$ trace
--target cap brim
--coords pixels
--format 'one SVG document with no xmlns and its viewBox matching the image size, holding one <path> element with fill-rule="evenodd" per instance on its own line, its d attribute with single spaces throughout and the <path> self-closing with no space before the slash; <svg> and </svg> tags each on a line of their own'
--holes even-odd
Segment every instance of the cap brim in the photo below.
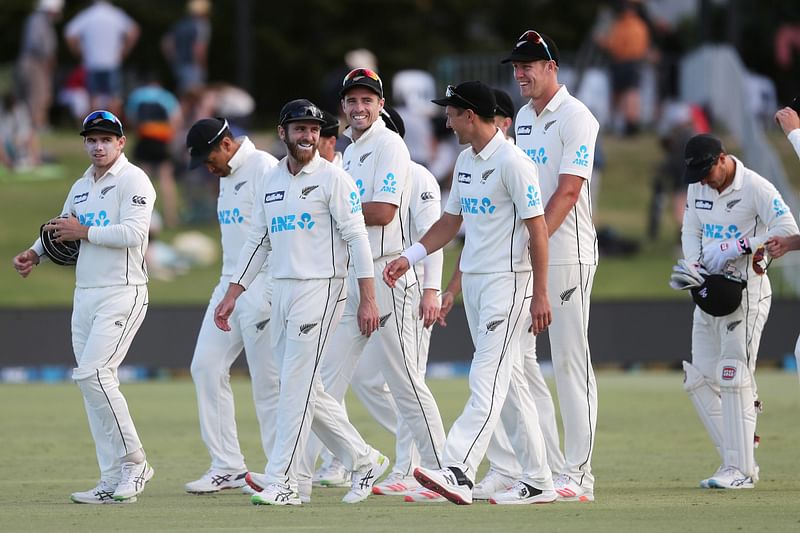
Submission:
<svg viewBox="0 0 800 533">
<path fill-rule="evenodd" d="M 356 82 L 349 83 L 346 87 L 344 87 L 340 90 L 339 95 L 343 98 L 348 91 L 357 86 L 365 87 L 369 89 L 376 94 L 381 98 L 383 98 L 383 95 L 375 86 L 365 82 L 356 81 Z"/>
<path fill-rule="evenodd" d="M 684 173 L 684 182 L 688 184 L 698 183 L 704 179 L 708 175 L 710 171 L 713 166 L 713 161 L 712 164 L 699 167 L 686 167 Z"/>
<path fill-rule="evenodd" d="M 518 53 L 513 53 L 500 61 L 503 64 L 515 61 L 520 62 L 531 62 L 543 60 L 550 60 L 547 57 L 543 58 L 537 56 L 535 57 L 528 54 Z"/>
<path fill-rule="evenodd" d="M 82 130 L 80 133 L 81 136 L 85 136 L 92 132 L 98 132 L 109 133 L 120 137 L 124 135 L 124 133 L 118 130 L 101 126 L 97 126 Z"/>
<path fill-rule="evenodd" d="M 466 108 L 464 103 L 460 100 L 450 97 L 446 98 L 442 98 L 436 99 L 431 100 L 432 103 L 442 106 L 446 106 L 450 105 L 452 106 Z"/>
<path fill-rule="evenodd" d="M 197 154 L 191 155 L 190 159 L 189 168 L 194 169 L 199 167 L 203 165 L 207 157 L 209 152 L 201 154 Z"/>
</svg>

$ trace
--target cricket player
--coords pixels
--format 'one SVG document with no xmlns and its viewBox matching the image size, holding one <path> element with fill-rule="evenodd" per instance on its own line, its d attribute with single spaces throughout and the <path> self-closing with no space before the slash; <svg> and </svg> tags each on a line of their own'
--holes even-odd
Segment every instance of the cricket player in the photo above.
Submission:
<svg viewBox="0 0 800 533">
<path fill-rule="evenodd" d="M 414 293 L 417 280 L 413 272 L 409 272 L 391 289 L 382 283 L 375 289 L 381 319 L 378 331 L 368 339 L 359 333 L 356 313 L 359 303 L 355 296 L 356 272 L 351 268 L 348 282 L 351 295 L 342 317 L 342 323 L 333 335 L 330 352 L 323 361 L 321 373 L 326 390 L 339 401 L 343 399 L 359 358 L 368 343 L 379 345 L 367 353 L 375 359 L 399 409 L 406 418 L 421 456 L 421 463 L 437 469 L 445 434 L 437 403 L 419 371 L 414 313 Z M 408 177 L 410 157 L 402 138 L 388 129 L 379 116 L 384 104 L 381 78 L 369 68 L 353 69 L 344 79 L 341 91 L 343 109 L 350 126 L 344 133 L 353 139 L 343 154 L 344 168 L 350 174 L 363 203 L 364 218 L 368 232 L 375 276 L 380 277 L 384 267 L 388 262 L 398 257 L 404 246 L 402 223 L 408 209 Z"/>
<path fill-rule="evenodd" d="M 758 260 L 760 246 L 771 239 L 798 234 L 797 224 L 779 193 L 771 183 L 743 165 L 741 161 L 726 152 L 720 140 L 713 135 L 701 134 L 690 139 L 685 148 L 686 168 L 684 178 L 688 184 L 688 201 L 681 232 L 683 253 L 686 263 L 700 265 L 710 274 L 724 274 L 745 281 L 741 304 L 733 312 L 724 316 L 715 316 L 697 306 L 694 311 L 692 334 L 692 361 L 683 363 L 685 374 L 684 387 L 721 458 L 721 466 L 712 476 L 701 481 L 701 488 L 738 489 L 754 488 L 760 472 L 754 457 L 757 394 L 754 376 L 761 334 L 771 306 L 771 286 L 763 264 Z"/>
<path fill-rule="evenodd" d="M 80 253 L 78 257 L 71 329 L 73 349 L 77 365 L 72 374 L 82 393 L 100 470 L 100 480 L 96 488 L 71 494 L 72 502 L 91 504 L 135 502 L 155 472 L 148 462 L 125 399 L 120 390 L 117 371 L 145 317 L 148 304 L 147 275 L 144 258 L 148 244 L 149 226 L 156 194 L 147 174 L 129 162 L 123 152 L 126 142 L 121 121 L 109 111 L 100 110 L 90 113 L 84 120 L 80 134 L 84 137 L 84 147 L 92 164 L 71 188 L 59 217 L 50 221 L 43 229 L 54 232 L 55 242 L 80 241 Z M 45 255 L 40 237 L 30 248 L 14 257 L 14 267 L 25 278 Z"/>
<path fill-rule="evenodd" d="M 214 493 L 226 489 L 247 487 L 245 477 L 248 471 L 238 442 L 233 391 L 230 385 L 230 368 L 244 347 L 251 378 L 253 393 L 265 456 L 270 452 L 274 439 L 275 411 L 278 401 L 278 373 L 270 349 L 269 328 L 272 282 L 266 266 L 256 276 L 249 289 L 238 302 L 237 308 L 230 318 L 231 332 L 223 332 L 214 325 L 214 310 L 226 291 L 251 225 L 253 209 L 262 203 L 257 196 L 263 175 L 278 163 L 273 156 L 257 149 L 248 137 L 234 138 L 226 119 L 208 118 L 197 121 L 187 133 L 187 146 L 190 152 L 192 169 L 204 164 L 211 173 L 219 177 L 219 193 L 217 204 L 223 254 L 223 262 L 220 280 L 213 292 L 200 329 L 191 365 L 191 371 L 197 395 L 201 436 L 211 456 L 211 466 L 202 477 L 185 485 L 186 492 L 198 494 Z"/>
<path fill-rule="evenodd" d="M 592 217 L 590 190 L 596 141 L 599 128 L 598 122 L 585 105 L 568 93 L 567 88 L 558 83 L 559 53 L 554 40 L 530 29 L 519 37 L 511 53 L 502 63 L 510 62 L 522 96 L 531 100 L 518 111 L 515 123 L 517 144 L 535 164 L 538 170 L 549 240 L 548 293 L 560 297 L 553 307 L 553 323 L 549 333 L 552 359 L 564 433 L 564 465 L 554 485 L 561 501 L 594 501 L 594 476 L 591 470 L 591 458 L 594 446 L 597 415 L 597 392 L 588 339 L 588 328 L 591 292 L 598 261 L 597 239 Z"/>
<path fill-rule="evenodd" d="M 247 482 L 259 492 L 251 497 L 254 504 L 299 505 L 297 463 L 311 429 L 353 474 L 351 488 L 342 501 L 356 504 L 369 496 L 373 485 L 389 466 L 388 459 L 368 445 L 348 420 L 342 405 L 325 391 L 319 377 L 319 367 L 327 351 L 329 339 L 336 329 L 347 298 L 346 274 L 350 264 L 355 274 L 360 295 L 357 318 L 360 334 L 368 336 L 379 326 L 374 284 L 374 274 L 359 194 L 345 172 L 319 157 L 317 147 L 321 126 L 324 122 L 322 111 L 308 100 L 292 100 L 281 109 L 278 136 L 287 145 L 288 155 L 264 177 L 259 195 L 261 207 L 256 209 L 249 237 L 243 248 L 226 294 L 215 310 L 215 324 L 224 331 L 230 331 L 230 318 L 235 309 L 236 299 L 251 285 L 269 256 L 274 280 L 270 327 L 271 345 L 280 373 L 280 393 L 276 422 L 276 433 L 265 475 L 248 473 Z"/>
<path fill-rule="evenodd" d="M 443 215 L 419 241 L 404 251 L 401 257 L 389 263 L 383 273 L 384 281 L 391 286 L 412 266 L 454 238 L 463 219 L 466 226 L 466 238 L 460 264 L 463 275 L 464 304 L 475 350 L 469 376 L 470 396 L 464 410 L 451 429 L 444 448 L 442 469 L 416 468 L 413 475 L 421 484 L 457 504 L 470 504 L 475 475 L 498 420 L 502 417 L 511 433 L 524 474 L 511 490 L 493 495 L 492 502 L 504 504 L 548 503 L 556 500 L 551 472 L 546 462 L 544 442 L 538 423 L 537 414 L 523 374 L 519 345 L 526 312 L 531 313 L 533 334 L 538 334 L 551 324 L 551 311 L 547 293 L 547 237 L 535 166 L 507 141 L 494 124 L 495 97 L 490 87 L 476 80 L 447 87 L 446 97 L 432 101 L 446 107 L 447 124 L 457 135 L 460 144 L 469 144 L 456 161 L 451 192 Z"/>
</svg>

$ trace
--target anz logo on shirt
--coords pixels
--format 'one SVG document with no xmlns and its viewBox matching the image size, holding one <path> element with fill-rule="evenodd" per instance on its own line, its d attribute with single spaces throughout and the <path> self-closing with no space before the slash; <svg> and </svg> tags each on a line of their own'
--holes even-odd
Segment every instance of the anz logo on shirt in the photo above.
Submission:
<svg viewBox="0 0 800 533">
<path fill-rule="evenodd" d="M 528 199 L 527 207 L 535 207 L 541 205 L 541 199 L 539 190 L 532 185 L 528 185 L 527 190 L 526 196 Z"/>
<path fill-rule="evenodd" d="M 244 222 L 245 218 L 241 214 L 239 208 L 235 208 L 233 209 L 219 210 L 218 213 L 219 225 L 240 224 Z"/>
<path fill-rule="evenodd" d="M 297 217 L 297 215 L 289 214 L 282 216 L 278 216 L 272 217 L 270 231 L 271 233 L 275 233 L 287 231 L 302 230 L 311 230 L 315 224 L 310 214 L 306 212 Z"/>
<path fill-rule="evenodd" d="M 362 196 L 365 194 L 366 190 L 363 183 L 363 180 L 359 179 L 357 180 L 356 181 L 356 186 L 359 192 L 359 195 Z"/>
<path fill-rule="evenodd" d="M 548 158 L 544 147 L 538 149 L 534 148 L 526 149 L 525 151 L 528 156 L 534 163 L 543 164 L 547 163 Z"/>
<path fill-rule="evenodd" d="M 349 199 L 351 207 L 351 215 L 362 211 L 362 207 L 359 195 L 355 192 L 350 192 Z"/>
<path fill-rule="evenodd" d="M 390 172 L 383 181 L 383 186 L 380 192 L 385 192 L 395 194 L 397 193 L 396 182 L 394 174 Z"/>
<path fill-rule="evenodd" d="M 573 160 L 573 164 L 584 167 L 588 168 L 589 159 L 589 155 L 588 150 L 586 145 L 581 145 L 576 152 L 576 158 Z"/>
<path fill-rule="evenodd" d="M 497 206 L 493 205 L 489 197 L 484 197 L 481 199 L 470 197 L 461 197 L 460 201 L 463 214 L 464 213 L 479 215 L 477 214 L 486 214 L 490 215 L 494 213 Z"/>
<path fill-rule="evenodd" d="M 106 226 L 110 224 L 110 221 L 105 210 L 101 210 L 100 212 L 96 213 L 92 212 L 88 212 L 83 214 L 78 214 L 78 219 L 81 225 L 88 226 L 88 227 L 95 226 Z"/>
<path fill-rule="evenodd" d="M 737 226 L 733 224 L 727 226 L 715 224 L 709 224 L 705 224 L 703 229 L 704 237 L 711 239 L 725 239 L 740 238 L 742 235 Z"/>
<path fill-rule="evenodd" d="M 788 209 L 780 197 L 773 198 L 772 207 L 776 214 L 776 217 L 782 216 L 788 212 Z"/>
</svg>

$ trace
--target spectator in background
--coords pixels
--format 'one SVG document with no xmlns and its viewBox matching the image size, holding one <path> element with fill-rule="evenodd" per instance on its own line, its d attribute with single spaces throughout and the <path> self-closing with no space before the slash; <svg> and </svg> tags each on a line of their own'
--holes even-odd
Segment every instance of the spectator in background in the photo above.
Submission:
<svg viewBox="0 0 800 533">
<path fill-rule="evenodd" d="M 83 65 L 78 65 L 69 71 L 66 78 L 60 88 L 57 95 L 57 102 L 59 106 L 67 107 L 71 117 L 79 126 L 84 117 L 89 113 L 89 94 L 86 85 L 86 71 Z"/>
<path fill-rule="evenodd" d="M 211 32 L 210 18 L 211 4 L 210 0 L 190 0 L 186 6 L 188 15 L 176 23 L 163 38 L 161 44 L 163 53 L 172 67 L 178 93 L 182 94 L 188 90 L 205 84 L 207 79 L 207 55 Z"/>
<path fill-rule="evenodd" d="M 53 86 L 53 75 L 57 61 L 58 39 L 54 24 L 60 16 L 63 6 L 63 0 L 39 0 L 36 9 L 25 21 L 17 64 L 18 97 L 28 104 L 34 126 L 38 129 L 47 127 L 49 110 L 52 102 Z"/>
<path fill-rule="evenodd" d="M 406 134 L 405 141 L 413 161 L 427 167 L 432 160 L 435 143 L 433 129 L 432 117 L 440 111 L 437 105 L 431 103 L 432 99 L 436 98 L 435 81 L 433 76 L 429 72 L 422 70 L 411 69 L 399 71 L 392 79 L 392 90 L 396 111 L 404 121 Z"/>
<path fill-rule="evenodd" d="M 641 112 L 640 87 L 642 65 L 648 56 L 650 45 L 650 33 L 647 25 L 637 11 L 637 2 L 630 0 L 622 0 L 619 5 L 617 14 L 606 35 L 600 37 L 600 46 L 608 52 L 611 60 L 611 73 L 614 105 L 617 116 L 615 122 L 622 124 L 616 130 L 625 135 L 632 135 L 638 132 Z"/>
<path fill-rule="evenodd" d="M 123 11 L 104 0 L 95 0 L 91 6 L 78 13 L 65 27 L 65 37 L 70 50 L 81 59 L 86 69 L 86 82 L 90 97 L 90 107 L 94 109 L 109 109 L 112 113 L 120 114 L 122 106 L 122 74 L 121 69 L 123 60 L 130 52 L 138 40 L 140 33 L 139 25 Z"/>
<path fill-rule="evenodd" d="M 32 140 L 35 136 L 35 131 L 28 108 L 23 102 L 18 100 L 12 93 L 5 93 L 0 104 L 0 162 L 11 170 L 18 171 L 28 169 L 31 164 L 30 149 L 32 145 L 38 145 Z"/>
<path fill-rule="evenodd" d="M 177 130 L 181 127 L 182 115 L 178 101 L 173 94 L 162 87 L 155 76 L 149 75 L 147 84 L 136 89 L 130 94 L 125 109 L 126 116 L 130 124 L 136 128 L 138 141 L 134 150 L 134 159 L 149 176 L 158 178 L 159 193 L 165 226 L 172 229 L 178 225 L 178 197 L 170 148 Z"/>
</svg>

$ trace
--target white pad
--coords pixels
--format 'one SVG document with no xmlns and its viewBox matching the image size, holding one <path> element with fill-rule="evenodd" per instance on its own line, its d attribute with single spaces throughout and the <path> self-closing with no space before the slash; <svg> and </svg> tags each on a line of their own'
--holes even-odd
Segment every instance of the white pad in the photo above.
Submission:
<svg viewBox="0 0 800 533">
<path fill-rule="evenodd" d="M 719 390 L 715 383 L 711 383 L 699 370 L 687 361 L 683 361 L 683 366 L 685 377 L 683 386 L 694 406 L 717 451 L 723 461 L 722 446 L 723 439 L 722 432 L 722 408 Z"/>
<path fill-rule="evenodd" d="M 756 415 L 754 403 L 753 382 L 751 372 L 744 361 L 732 359 L 722 359 L 718 365 L 717 372 L 722 402 L 722 425 L 723 431 L 722 452 L 724 466 L 735 466 L 743 473 L 749 476 L 755 476 L 754 440 L 756 421 Z"/>
<path fill-rule="evenodd" d="M 800 336 L 798 336 L 798 337 L 794 351 L 794 353 L 797 364 L 798 377 L 800 378 Z"/>
</svg>

